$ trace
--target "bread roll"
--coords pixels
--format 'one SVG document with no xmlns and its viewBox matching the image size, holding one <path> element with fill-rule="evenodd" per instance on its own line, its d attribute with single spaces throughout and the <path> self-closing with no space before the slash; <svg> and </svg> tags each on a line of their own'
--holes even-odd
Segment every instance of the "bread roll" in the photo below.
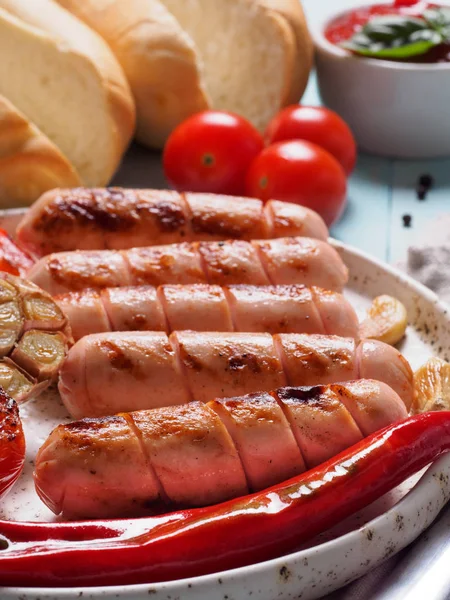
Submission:
<svg viewBox="0 0 450 600">
<path fill-rule="evenodd" d="M 277 12 L 288 22 L 294 33 L 296 48 L 296 57 L 286 104 L 297 103 L 301 98 L 306 87 L 312 65 L 313 57 L 313 45 L 308 31 L 304 14 L 300 0 L 258 0 L 268 9 Z"/>
<path fill-rule="evenodd" d="M 264 129 L 271 118 L 285 105 L 299 100 L 307 82 L 312 60 L 312 45 L 299 0 L 163 0 L 163 4 L 169 9 L 193 40 L 203 61 L 206 86 L 213 107 L 238 113 L 250 120 L 258 129 Z"/>
<path fill-rule="evenodd" d="M 281 107 L 299 100 L 306 85 L 312 61 L 312 45 L 299 0 L 161 0 L 130 0 L 126 3 L 121 0 L 57 0 L 60 4 L 102 35 L 114 51 L 128 78 L 136 101 L 138 117 L 137 136 L 142 143 L 155 147 L 162 147 L 172 129 L 190 114 L 209 108 L 229 110 L 243 115 L 262 130 Z"/>
<path fill-rule="evenodd" d="M 63 187 L 80 185 L 80 179 L 72 165 L 56 146 L 11 103 L 4 97 L 0 95 L 0 207 L 4 208 L 31 204 L 44 192 L 56 187 Z"/>
<path fill-rule="evenodd" d="M 61 5 L 98 32 L 109 44 L 125 72 L 135 99 L 137 112 L 137 139 L 148 146 L 161 148 L 174 127 L 190 115 L 208 108 L 209 104 L 200 73 L 201 69 L 194 44 L 175 19 L 158 0 L 79 0 L 57 0 Z"/>
<path fill-rule="evenodd" d="M 51 0 L 0 0 L 0 91 L 60 148 L 77 170 L 83 183 L 88 186 L 107 184 L 115 171 L 134 131 L 135 113 L 133 100 L 122 70 L 108 46 L 100 36 Z"/>
</svg>

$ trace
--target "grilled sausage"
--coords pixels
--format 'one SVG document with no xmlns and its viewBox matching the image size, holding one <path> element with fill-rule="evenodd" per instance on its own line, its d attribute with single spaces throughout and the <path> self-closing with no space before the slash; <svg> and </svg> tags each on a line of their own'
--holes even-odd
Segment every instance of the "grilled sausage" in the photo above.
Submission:
<svg viewBox="0 0 450 600">
<path fill-rule="evenodd" d="M 414 393 L 412 372 L 408 363 L 395 348 L 380 342 L 366 340 L 359 343 L 352 339 L 333 336 L 296 334 L 236 333 L 215 333 L 183 331 L 169 335 L 156 332 L 122 332 L 93 334 L 80 339 L 69 352 L 60 372 L 59 391 L 66 407 L 74 418 L 109 415 L 124 411 L 139 410 L 186 403 L 193 400 L 205 402 L 216 396 L 229 397 L 263 390 L 267 391 L 285 385 L 316 385 L 365 377 L 385 382 L 397 392 L 409 409 Z"/>
<path fill-rule="evenodd" d="M 0 386 L 17 401 L 21 402 L 41 392 L 57 379 L 59 368 L 66 354 L 68 346 L 72 341 L 70 329 L 65 316 L 51 297 L 31 283 L 3 272 L 0 275 Z"/>
<path fill-rule="evenodd" d="M 397 394 L 385 384 L 371 380 L 361 380 L 351 382 L 311 387 L 285 387 L 269 393 L 257 393 L 246 396 L 212 400 L 206 404 L 194 402 L 181 406 L 154 409 L 98 419 L 88 419 L 56 427 L 37 454 L 35 476 L 36 489 L 43 502 L 56 514 L 62 513 L 65 518 L 100 518 L 142 515 L 149 511 L 166 510 L 172 506 L 200 506 L 218 502 L 265 488 L 289 478 L 328 459 L 376 430 L 405 418 L 407 414 L 405 406 Z"/>
<path fill-rule="evenodd" d="M 175 330 L 236 331 L 278 333 L 288 332 L 297 333 L 316 333 L 340 335 L 346 337 L 357 337 L 359 324 L 355 311 L 347 300 L 340 294 L 318 288 L 308 288 L 298 285 L 270 286 L 219 286 L 203 284 L 187 285 L 165 285 L 158 288 L 147 286 L 87 290 L 55 296 L 55 300 L 63 312 L 68 317 L 76 340 L 88 334 L 110 331 L 164 331 L 168 333 Z"/>
<path fill-rule="evenodd" d="M 197 242 L 138 248 L 119 251 L 106 250 L 65 252 L 52 254 L 41 259 L 29 270 L 28 278 L 53 295 L 70 291 L 79 291 L 87 288 L 98 289 L 117 286 L 207 283 L 218 285 L 240 284 L 259 285 L 301 284 L 309 286 L 316 285 L 325 289 L 341 291 L 348 279 L 348 270 L 335 249 L 325 242 L 308 238 L 296 238 L 250 241 L 229 240 L 224 242 Z"/>
<path fill-rule="evenodd" d="M 264 205 L 260 200 L 208 194 L 179 193 L 167 190 L 137 190 L 116 188 L 100 189 L 88 189 L 79 188 L 48 191 L 29 210 L 17 229 L 17 239 L 32 255 L 40 257 L 50 253 L 78 249 L 127 249 L 133 247 L 178 243 L 185 241 L 205 241 L 209 240 L 271 238 L 290 236 L 304 236 L 325 240 L 328 236 L 328 230 L 321 217 L 309 209 L 289 203 L 270 201 Z"/>
</svg>

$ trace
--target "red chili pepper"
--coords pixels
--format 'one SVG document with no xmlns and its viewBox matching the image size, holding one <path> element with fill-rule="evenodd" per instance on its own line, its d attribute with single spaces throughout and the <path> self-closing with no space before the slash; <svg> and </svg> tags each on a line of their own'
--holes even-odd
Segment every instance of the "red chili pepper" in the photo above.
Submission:
<svg viewBox="0 0 450 600">
<path fill-rule="evenodd" d="M 6 394 L 6 393 L 0 386 L 0 498 L 6 494 L 17 479 L 22 471 L 25 459 L 25 441 L 18 409 L 16 402 Z"/>
<path fill-rule="evenodd" d="M 372 502 L 450 448 L 450 412 L 421 414 L 387 428 L 369 437 L 320 466 L 268 490 L 208 508 L 184 511 L 160 517 L 121 521 L 49 524 L 12 523 L 0 522 L 0 530 L 11 542 L 8 548 L 0 552 L 0 584 L 8 586 L 54 586 L 109 585 L 164 581 L 216 572 L 265 560 L 294 550 L 299 544 L 323 531 Z"/>
<path fill-rule="evenodd" d="M 0 271 L 5 271 L 13 275 L 25 276 L 29 269 L 33 266 L 34 262 L 32 258 L 25 252 L 18 247 L 5 230 L 0 229 Z"/>
</svg>

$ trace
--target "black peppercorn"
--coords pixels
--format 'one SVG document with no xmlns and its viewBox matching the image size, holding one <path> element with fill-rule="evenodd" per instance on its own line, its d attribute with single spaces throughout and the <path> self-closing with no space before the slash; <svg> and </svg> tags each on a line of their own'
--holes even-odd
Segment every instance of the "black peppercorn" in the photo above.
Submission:
<svg viewBox="0 0 450 600">
<path fill-rule="evenodd" d="M 418 199 L 422 201 L 426 199 L 426 196 L 428 192 L 432 187 L 434 183 L 433 177 L 428 174 L 422 174 L 418 179 L 416 187 L 416 191 Z"/>
<path fill-rule="evenodd" d="M 411 215 L 407 214 L 406 214 L 402 216 L 403 224 L 404 227 L 407 228 L 411 227 L 412 219 Z"/>
</svg>

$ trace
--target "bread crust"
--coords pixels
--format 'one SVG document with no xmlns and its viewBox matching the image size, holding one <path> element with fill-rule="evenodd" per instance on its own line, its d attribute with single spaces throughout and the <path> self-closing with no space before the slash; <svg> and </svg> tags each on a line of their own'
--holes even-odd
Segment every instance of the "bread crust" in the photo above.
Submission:
<svg viewBox="0 0 450 600">
<path fill-rule="evenodd" d="M 210 108 L 210 104 L 202 82 L 201 69 L 194 45 L 169 12 L 158 0 L 129 0 L 125 3 L 120 0 L 57 0 L 61 5 L 99 33 L 106 41 L 114 52 L 126 75 L 135 99 L 137 112 L 137 140 L 150 147 L 161 148 L 172 130 L 182 121 L 192 114 Z"/>
<path fill-rule="evenodd" d="M 95 72 L 105 96 L 103 101 L 109 118 L 111 133 L 111 142 L 105 152 L 110 154 L 102 167 L 102 174 L 97 182 L 82 182 L 88 185 L 104 185 L 109 182 L 117 168 L 134 132 L 136 119 L 134 101 L 126 78 L 116 58 L 104 40 L 91 29 L 52 0 L 0 0 L 0 8 L 17 20 L 30 28 L 30 34 L 34 30 L 47 36 L 48 41 L 64 52 L 73 56 Z M 91 160 L 99 160 L 94 155 Z"/>
<path fill-rule="evenodd" d="M 121 0 L 56 0 L 60 4 L 102 35 L 116 55 L 128 78 L 137 105 L 137 140 L 150 147 L 161 148 L 174 127 L 193 113 L 213 107 L 202 82 L 201 60 L 190 38 L 159 0 L 129 0 L 125 3 Z M 298 0 L 243 0 L 255 5 L 271 19 L 283 46 L 283 63 L 279 67 L 284 76 L 284 84 L 280 94 L 278 109 L 299 101 L 306 87 L 312 64 L 313 47 L 302 8 Z M 210 0 L 216 2 L 234 2 L 237 0 Z M 257 123 L 264 130 L 266 118 L 263 123 Z"/>
<path fill-rule="evenodd" d="M 9 101 L 0 95 L 0 208 L 30 205 L 44 192 L 57 187 L 77 186 L 81 183 L 79 177 L 74 168 L 60 150 Z"/>
<path fill-rule="evenodd" d="M 306 88 L 313 62 L 313 57 L 314 51 L 312 39 L 310 35 L 302 6 L 299 0 L 251 0 L 261 4 L 270 10 L 280 15 L 287 23 L 292 30 L 295 40 L 295 55 L 291 80 L 288 88 L 288 92 L 284 102 L 285 105 L 299 102 Z"/>
</svg>

